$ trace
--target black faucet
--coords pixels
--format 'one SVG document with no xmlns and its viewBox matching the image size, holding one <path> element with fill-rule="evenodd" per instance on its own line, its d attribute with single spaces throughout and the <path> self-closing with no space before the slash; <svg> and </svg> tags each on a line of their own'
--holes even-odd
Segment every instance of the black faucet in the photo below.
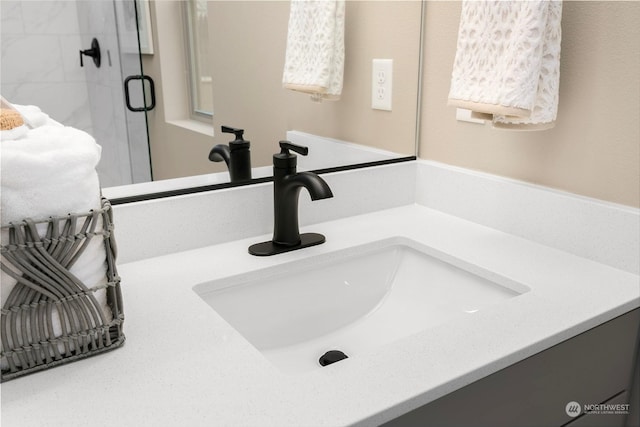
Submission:
<svg viewBox="0 0 640 427">
<path fill-rule="evenodd" d="M 229 142 L 229 145 L 219 144 L 213 147 L 209 154 L 209 160 L 216 162 L 224 161 L 227 165 L 230 174 L 231 182 L 245 181 L 251 179 L 251 169 L 250 142 L 243 139 L 243 129 L 239 129 L 226 126 L 222 126 L 221 131 L 225 133 L 231 133 L 235 134 L 236 140 Z"/>
<path fill-rule="evenodd" d="M 309 191 L 312 201 L 334 197 L 327 183 L 315 173 L 309 172 L 296 172 L 297 162 L 297 156 L 288 151 L 292 150 L 303 155 L 308 155 L 308 148 L 293 144 L 288 141 L 280 141 L 281 152 L 273 155 L 274 203 L 274 231 L 272 240 L 252 245 L 248 249 L 250 254 L 260 256 L 268 256 L 299 249 L 306 247 L 320 244 L 325 242 L 325 238 L 322 234 L 314 233 L 299 233 L 298 214 L 298 203 L 300 190 L 304 187 Z"/>
</svg>

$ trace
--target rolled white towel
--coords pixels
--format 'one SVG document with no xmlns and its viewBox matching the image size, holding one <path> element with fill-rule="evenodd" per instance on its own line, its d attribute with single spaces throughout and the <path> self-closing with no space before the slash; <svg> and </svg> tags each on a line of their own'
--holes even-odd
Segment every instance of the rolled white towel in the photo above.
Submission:
<svg viewBox="0 0 640 427">
<path fill-rule="evenodd" d="M 0 143 L 1 181 L 1 195 L 0 218 L 3 225 L 25 219 L 44 220 L 51 216 L 64 216 L 70 213 L 86 213 L 93 209 L 101 209 L 101 198 L 99 180 L 95 168 L 100 159 L 101 148 L 89 134 L 74 128 L 63 126 L 42 115 L 38 116 L 38 111 L 31 109 L 32 117 L 40 125 L 27 131 L 23 137 L 13 140 L 4 140 Z M 102 287 L 106 284 L 106 254 L 103 239 L 94 238 L 69 271 L 89 288 Z M 2 271 L 0 290 L 2 307 L 17 281 Z M 107 316 L 107 321 L 111 321 L 111 314 L 106 305 L 106 291 L 102 289 L 93 294 Z M 61 335 L 60 320 L 54 316 L 53 323 L 55 336 Z M 2 245 L 8 244 L 8 233 L 3 229 L 1 237 Z M 44 236 L 47 227 L 38 227 L 39 235 Z M 96 231 L 102 231 L 102 223 L 100 219 Z M 84 221 L 79 220 L 76 233 Z M 2 368 L 7 366 L 3 357 Z"/>
<path fill-rule="evenodd" d="M 52 215 L 65 215 L 69 213 L 81 213 L 100 207 L 100 191 L 98 175 L 95 168 L 100 158 L 101 148 L 89 134 L 74 128 L 54 125 L 46 125 L 28 131 L 22 138 L 1 142 L 1 172 L 2 184 L 1 221 L 3 225 L 11 221 L 19 221 L 25 218 L 45 219 Z"/>
</svg>

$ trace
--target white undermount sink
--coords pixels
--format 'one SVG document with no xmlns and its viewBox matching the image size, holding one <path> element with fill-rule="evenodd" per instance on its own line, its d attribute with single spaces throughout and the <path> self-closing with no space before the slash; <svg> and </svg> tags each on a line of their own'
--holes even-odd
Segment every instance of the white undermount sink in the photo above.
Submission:
<svg viewBox="0 0 640 427">
<path fill-rule="evenodd" d="M 472 316 L 479 311 L 529 291 L 527 286 L 477 267 L 405 238 L 392 238 L 250 273 L 196 285 L 194 291 L 270 361 L 284 372 L 301 372 L 322 368 L 317 360 L 328 350 L 338 350 L 353 358 L 381 346 L 460 316 Z"/>
</svg>

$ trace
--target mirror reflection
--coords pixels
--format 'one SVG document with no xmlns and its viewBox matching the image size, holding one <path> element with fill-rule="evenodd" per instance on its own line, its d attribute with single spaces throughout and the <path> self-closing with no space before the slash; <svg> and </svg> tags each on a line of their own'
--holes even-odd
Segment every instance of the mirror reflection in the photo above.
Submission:
<svg viewBox="0 0 640 427">
<path fill-rule="evenodd" d="M 343 87 L 339 99 L 316 102 L 306 93 L 282 88 L 290 21 L 290 1 L 105 1 L 91 2 L 62 0 L 40 1 L 2 1 L 2 95 L 13 103 L 37 105 L 57 121 L 89 132 L 104 147 L 98 173 L 109 197 L 113 197 L 228 182 L 230 178 L 226 161 L 210 161 L 211 149 L 237 139 L 233 134 L 221 132 L 222 125 L 244 130 L 243 136 L 250 144 L 252 178 L 271 176 L 272 154 L 278 151 L 278 141 L 286 139 L 309 147 L 309 156 L 299 159 L 299 170 L 314 170 L 415 155 L 421 12 L 421 1 L 347 1 L 345 6 Z M 380 76 L 372 71 L 375 59 L 391 60 L 390 109 L 374 109 Z M 78 56 L 91 47 L 93 37 L 99 40 L 103 64 L 98 68 L 85 54 L 82 67 Z"/>
</svg>

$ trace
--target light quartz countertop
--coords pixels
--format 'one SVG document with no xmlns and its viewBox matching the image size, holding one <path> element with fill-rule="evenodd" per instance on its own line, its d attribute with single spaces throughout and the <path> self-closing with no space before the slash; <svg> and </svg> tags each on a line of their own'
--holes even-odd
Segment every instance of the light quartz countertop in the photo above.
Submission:
<svg viewBox="0 0 640 427">
<path fill-rule="evenodd" d="M 640 306 L 639 276 L 419 205 L 409 205 L 303 227 L 301 231 L 324 233 L 328 239 L 325 244 L 272 257 L 253 257 L 246 252 L 250 244 L 270 239 L 269 234 L 119 265 L 124 302 L 126 343 L 123 348 L 2 384 L 2 423 L 3 427 L 53 426 L 335 426 L 380 424 Z M 267 360 L 193 291 L 194 285 L 397 236 L 405 237 L 528 286 L 530 291 L 469 316 L 458 318 L 381 347 L 371 353 L 354 355 L 339 363 L 302 374 L 285 374 Z"/>
</svg>

